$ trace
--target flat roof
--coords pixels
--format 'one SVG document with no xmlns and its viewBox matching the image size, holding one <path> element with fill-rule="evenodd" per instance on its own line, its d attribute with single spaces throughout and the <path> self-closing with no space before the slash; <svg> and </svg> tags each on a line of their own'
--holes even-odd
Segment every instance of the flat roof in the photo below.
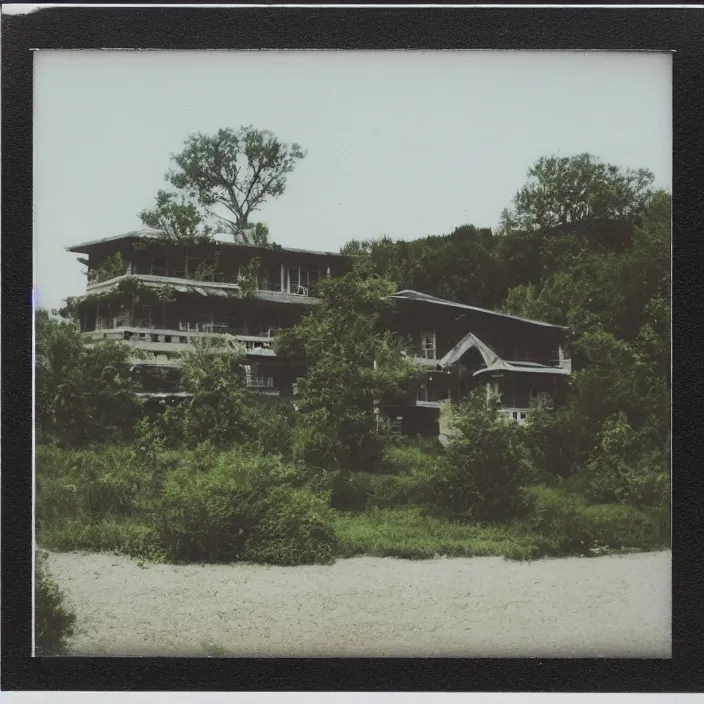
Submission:
<svg viewBox="0 0 704 704">
<path fill-rule="evenodd" d="M 417 301 L 461 309 L 493 315 L 520 322 L 561 330 L 568 330 L 566 326 L 557 325 L 512 315 L 443 299 L 427 294 L 412 290 L 406 289 L 390 295 L 390 298 L 401 300 Z"/>
<path fill-rule="evenodd" d="M 91 249 L 100 245 L 125 239 L 148 240 L 156 240 L 162 235 L 161 231 L 151 228 L 146 228 L 117 235 L 97 239 L 66 247 L 67 251 L 75 253 L 87 253 Z M 260 249 L 270 251 L 282 251 L 348 259 L 348 257 L 339 253 L 288 247 L 276 245 L 275 247 L 230 241 L 215 238 L 210 244 L 246 248 Z M 216 233 L 215 236 L 230 236 L 223 233 Z"/>
</svg>

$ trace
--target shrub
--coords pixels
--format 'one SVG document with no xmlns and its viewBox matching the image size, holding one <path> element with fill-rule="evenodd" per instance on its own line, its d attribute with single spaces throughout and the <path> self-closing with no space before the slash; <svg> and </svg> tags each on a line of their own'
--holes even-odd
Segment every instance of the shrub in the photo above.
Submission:
<svg viewBox="0 0 704 704">
<path fill-rule="evenodd" d="M 270 563 L 281 565 L 324 564 L 334 562 L 337 542 L 332 523 L 332 514 L 324 499 L 304 489 L 296 489 L 286 486 L 279 486 L 270 491 L 263 500 L 261 505 L 262 513 L 255 530 L 246 541 L 244 558 L 255 562 Z"/>
<path fill-rule="evenodd" d="M 435 501 L 439 508 L 452 512 L 468 514 L 478 521 L 504 520 L 514 517 L 519 511 L 521 503 L 519 488 L 524 480 L 525 467 L 522 458 L 522 428 L 517 424 L 502 418 L 492 407 L 487 405 L 484 394 L 478 389 L 453 414 L 453 432 L 444 460 L 439 461 L 433 475 Z"/>
<path fill-rule="evenodd" d="M 273 453 L 288 457 L 292 457 L 293 439 L 296 420 L 295 410 L 291 402 L 269 403 L 263 402 L 252 404 L 247 411 L 248 424 L 251 429 L 251 443 L 258 451 L 266 453 Z"/>
<path fill-rule="evenodd" d="M 323 429 L 327 421 L 325 411 L 317 410 L 299 418 L 293 433 L 292 454 L 294 460 L 306 463 L 324 469 L 329 469 L 338 466 L 337 457 L 341 455 L 343 451 L 339 443 L 330 433 L 326 433 Z"/>
<path fill-rule="evenodd" d="M 631 428 L 624 413 L 620 412 L 608 417 L 604 422 L 596 438 L 597 442 L 585 467 L 574 475 L 569 482 L 570 488 L 582 494 L 592 503 L 624 503 L 635 506 L 666 506 L 669 502 L 669 474 L 665 459 L 664 448 L 655 447 L 648 426 L 637 432 Z"/>
<path fill-rule="evenodd" d="M 37 553 L 35 565 L 35 654 L 41 656 L 60 655 L 65 652 L 68 641 L 74 633 L 76 617 L 74 613 L 65 606 L 63 595 L 50 573 L 46 565 L 46 553 Z"/>
<path fill-rule="evenodd" d="M 652 549 L 665 546 L 669 540 L 669 521 L 666 512 L 641 510 L 632 506 L 615 504 L 604 504 L 588 505 L 584 497 L 557 489 L 539 485 L 525 489 L 529 512 L 523 523 L 528 529 L 544 537 L 557 554 L 587 553 L 593 547 Z"/>
<path fill-rule="evenodd" d="M 385 450 L 381 462 L 381 472 L 392 474 L 400 474 L 415 472 L 428 475 L 433 473 L 437 467 L 438 459 L 442 456 L 443 448 L 438 441 L 415 440 L 389 445 Z"/>
<path fill-rule="evenodd" d="M 254 529 L 260 512 L 258 501 L 270 482 L 271 469 L 264 458 L 228 453 L 219 458 L 216 465 L 201 471 L 185 463 L 167 474 L 158 510 L 152 516 L 152 521 L 167 552 L 167 557 L 177 561 L 235 561 L 241 559 L 246 540 Z"/>
<path fill-rule="evenodd" d="M 87 517 L 128 516 L 138 512 L 141 502 L 155 495 L 159 488 L 158 478 L 155 473 L 145 470 L 138 461 L 137 455 L 128 448 L 121 446 L 107 446 L 98 450 L 65 450 L 52 446 L 37 446 L 35 458 L 37 492 L 36 513 L 39 526 L 65 516 L 75 516 L 82 515 Z"/>
<path fill-rule="evenodd" d="M 230 452 L 213 455 L 211 467 L 198 467 L 186 462 L 166 476 L 161 501 L 150 518 L 169 559 L 180 561 L 224 562 L 251 559 L 271 562 L 280 558 L 287 564 L 310 561 L 324 561 L 324 511 L 319 507 L 326 502 L 303 487 L 310 480 L 311 470 L 303 466 L 284 462 L 279 456 L 249 453 L 240 448 Z M 293 502 L 289 510 L 285 505 L 289 499 Z M 271 538 L 271 549 L 265 544 Z"/>
<path fill-rule="evenodd" d="M 407 505 L 425 505 L 433 502 L 433 486 L 431 482 L 432 475 L 419 472 L 410 474 L 388 475 L 371 475 L 371 491 L 367 500 L 367 505 L 380 508 L 390 508 Z"/>
<path fill-rule="evenodd" d="M 360 510 L 364 509 L 372 489 L 370 473 L 343 471 L 332 473 L 330 496 L 330 504 L 333 508 L 341 510 Z"/>
</svg>

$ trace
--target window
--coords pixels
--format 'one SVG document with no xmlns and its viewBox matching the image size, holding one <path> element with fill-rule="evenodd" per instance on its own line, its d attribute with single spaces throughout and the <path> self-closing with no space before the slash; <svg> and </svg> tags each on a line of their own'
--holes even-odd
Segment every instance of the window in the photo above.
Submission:
<svg viewBox="0 0 704 704">
<path fill-rule="evenodd" d="M 427 359 L 436 359 L 436 335 L 434 330 L 432 331 L 425 331 L 421 333 L 421 356 Z"/>
<path fill-rule="evenodd" d="M 187 278 L 186 263 L 185 258 L 177 263 L 175 268 L 172 273 L 174 277 L 183 279 Z"/>
<path fill-rule="evenodd" d="M 151 265 L 151 275 L 158 276 L 167 276 L 167 265 L 165 257 L 156 257 L 152 258 Z"/>
<path fill-rule="evenodd" d="M 310 290 L 311 282 L 316 283 L 319 277 L 319 271 L 311 272 L 305 268 L 294 266 L 288 266 L 284 265 L 283 270 L 284 278 L 283 282 L 284 286 L 284 292 L 299 295 L 308 296 Z"/>
<path fill-rule="evenodd" d="M 530 398 L 531 404 L 535 402 L 547 402 L 551 399 L 549 392 L 537 389 L 531 389 L 530 394 Z"/>
</svg>

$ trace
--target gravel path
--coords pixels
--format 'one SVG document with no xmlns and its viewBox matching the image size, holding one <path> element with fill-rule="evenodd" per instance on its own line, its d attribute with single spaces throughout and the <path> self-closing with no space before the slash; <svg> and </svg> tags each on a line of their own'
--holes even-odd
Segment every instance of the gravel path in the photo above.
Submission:
<svg viewBox="0 0 704 704">
<path fill-rule="evenodd" d="M 550 560 L 527 563 L 507 562 L 500 558 L 460 558 L 413 561 L 364 557 L 339 561 L 334 566 L 274 567 L 247 565 L 139 565 L 135 560 L 107 554 L 51 553 L 48 565 L 78 617 L 78 632 L 71 645 L 73 655 L 147 655 L 316 656 L 671 657 L 671 555 L 670 551 L 643 554 Z"/>
</svg>

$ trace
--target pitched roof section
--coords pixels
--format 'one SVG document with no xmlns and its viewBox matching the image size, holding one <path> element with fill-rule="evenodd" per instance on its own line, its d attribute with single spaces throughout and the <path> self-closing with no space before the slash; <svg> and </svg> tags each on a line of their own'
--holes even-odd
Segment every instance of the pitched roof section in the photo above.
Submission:
<svg viewBox="0 0 704 704">
<path fill-rule="evenodd" d="M 474 377 L 490 372 L 514 372 L 531 374 L 536 373 L 558 375 L 569 375 L 571 370 L 564 367 L 553 367 L 532 362 L 509 361 L 501 359 L 492 349 L 473 334 L 469 333 L 459 341 L 446 355 L 436 362 L 434 362 L 436 371 L 445 371 L 460 360 L 470 349 L 477 349 L 484 361 L 485 366 L 473 372 Z"/>
<path fill-rule="evenodd" d="M 144 228 L 117 235 L 94 240 L 66 247 L 66 251 L 77 253 L 87 253 L 93 248 L 100 245 L 121 240 L 129 239 L 140 240 L 157 240 L 162 234 L 159 230 L 148 228 Z M 270 251 L 281 251 L 317 255 L 347 259 L 348 257 L 339 253 L 295 248 L 279 246 L 272 248 L 249 243 L 244 243 L 215 239 L 213 244 L 231 247 L 262 249 Z M 222 235 L 222 233 L 216 233 L 215 237 Z"/>
<path fill-rule="evenodd" d="M 567 327 L 534 320 L 511 315 L 443 299 L 416 291 L 410 290 L 403 290 L 389 296 L 391 298 L 401 300 L 414 300 L 439 305 L 488 314 L 530 324 L 566 331 Z"/>
</svg>

